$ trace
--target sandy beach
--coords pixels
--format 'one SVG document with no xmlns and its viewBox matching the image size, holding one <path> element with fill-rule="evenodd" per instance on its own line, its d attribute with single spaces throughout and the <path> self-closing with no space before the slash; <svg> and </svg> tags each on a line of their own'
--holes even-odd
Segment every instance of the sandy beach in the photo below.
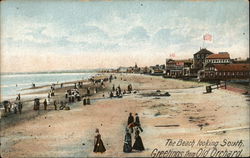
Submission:
<svg viewBox="0 0 250 158">
<path fill-rule="evenodd" d="M 183 156 L 209 157 L 218 155 L 223 153 L 217 151 L 231 151 L 242 156 L 250 156 L 249 129 L 249 118 L 250 114 L 249 109 L 249 95 L 223 89 L 213 89 L 212 93 L 205 93 L 205 87 L 209 83 L 202 83 L 163 78 L 159 76 L 152 76 L 136 74 L 115 74 L 116 78 L 110 83 L 105 81 L 105 88 L 98 89 L 98 93 L 93 94 L 90 98 L 92 104 L 84 106 L 82 101 L 69 104 L 71 110 L 54 110 L 54 105 L 49 105 L 48 110 L 44 111 L 43 107 L 38 111 L 33 111 L 33 101 L 28 101 L 24 102 L 23 114 L 11 114 L 6 117 L 1 118 L 1 156 L 4 157 L 156 157 L 157 151 L 171 151 L 173 154 L 176 151 Z M 123 153 L 123 142 L 128 116 L 130 112 L 134 114 L 138 112 L 143 130 L 140 134 L 146 151 L 127 153 Z M 134 92 L 130 94 L 126 94 L 121 98 L 108 98 L 113 85 L 120 86 L 122 90 L 127 89 L 128 84 L 132 84 Z M 107 151 L 101 154 L 93 152 L 95 129 L 99 128 L 101 136 Z M 55 95 L 52 100 L 64 100 L 64 94 L 66 89 L 73 88 L 68 86 L 63 88 L 56 88 Z M 161 93 L 169 92 L 170 96 L 155 96 L 149 95 L 156 92 Z M 81 94 L 86 94 L 86 87 L 79 90 Z M 177 143 L 173 145 L 166 143 L 170 140 Z M 172 155 L 165 156 L 167 157 L 175 157 Z M 42 91 L 39 93 L 46 93 L 48 92 Z M 185 155 L 194 153 L 196 155 Z M 162 157 L 159 153 L 157 157 Z M 134 142 L 134 133 L 133 138 L 132 142 Z M 236 143 L 240 141 L 243 143 Z"/>
</svg>

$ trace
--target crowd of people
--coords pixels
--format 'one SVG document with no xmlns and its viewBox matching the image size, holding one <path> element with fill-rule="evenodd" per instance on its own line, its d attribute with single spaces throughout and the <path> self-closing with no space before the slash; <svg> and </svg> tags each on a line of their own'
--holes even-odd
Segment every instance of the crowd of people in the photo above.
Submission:
<svg viewBox="0 0 250 158">
<path fill-rule="evenodd" d="M 69 106 L 67 106 L 67 103 L 73 103 L 77 101 L 83 101 L 83 105 L 90 105 L 90 98 L 85 96 L 91 96 L 90 87 L 87 87 L 86 89 L 86 93 L 85 95 L 81 95 L 79 89 L 79 88 L 83 88 L 83 86 L 82 82 L 78 82 L 78 84 L 76 83 L 74 83 L 74 88 L 66 90 L 65 93 L 65 101 L 61 101 L 60 100 L 60 104 L 59 109 L 62 110 L 66 108 L 69 109 Z M 44 110 L 47 110 L 47 106 L 53 104 L 56 110 L 58 109 L 57 105 L 59 102 L 58 102 L 55 100 L 51 101 L 52 96 L 55 96 L 55 84 L 52 84 L 50 91 L 48 93 L 48 97 L 44 99 L 43 104 L 44 106 Z M 34 110 L 39 110 L 40 103 L 40 99 L 36 98 L 34 100 Z M 97 92 L 97 88 L 95 88 L 94 92 Z M 63 86 L 61 83 L 61 87 Z"/>
<path fill-rule="evenodd" d="M 15 114 L 19 113 L 20 115 L 22 112 L 23 105 L 21 101 L 21 97 L 20 93 L 19 93 L 16 98 L 16 99 L 13 103 L 9 101 L 4 101 L 3 104 L 5 114 L 9 114 L 13 112 Z"/>
<path fill-rule="evenodd" d="M 122 97 L 123 94 L 121 89 L 120 86 L 120 84 L 116 89 L 114 84 L 111 91 L 109 94 L 110 98 L 117 97 Z"/>
<path fill-rule="evenodd" d="M 52 83 L 50 87 L 50 89 L 47 96 L 42 102 L 40 98 L 34 98 L 34 103 L 33 110 L 40 110 L 40 105 L 43 104 L 44 108 L 44 110 L 47 110 L 49 105 L 53 105 L 55 110 L 59 109 L 58 108 L 58 104 L 60 104 L 59 107 L 60 110 L 67 108 L 68 110 L 69 106 L 66 105 L 69 103 L 73 103 L 77 101 L 83 101 L 83 105 L 90 105 L 90 100 L 89 96 L 91 96 L 90 86 L 86 88 L 86 94 L 82 95 L 80 94 L 79 89 L 84 87 L 83 86 L 83 82 L 76 82 L 78 83 L 74 83 L 74 87 L 71 89 L 66 90 L 65 95 L 65 99 L 57 101 L 53 96 L 55 96 L 55 90 L 56 84 Z M 12 113 L 12 112 L 16 114 L 17 112 L 22 113 L 23 104 L 21 101 L 21 96 L 19 93 L 16 98 L 16 101 L 12 102 L 7 100 L 2 102 L 1 104 L 4 108 L 4 115 L 6 115 Z M 97 86 L 96 85 L 100 83 L 100 85 L 103 89 L 105 87 L 104 82 L 111 81 L 116 78 L 112 74 L 108 77 L 103 79 L 96 80 L 94 77 L 90 79 L 94 85 L 93 93 L 97 93 L 99 91 Z M 36 84 L 32 82 L 32 88 L 36 88 Z M 63 88 L 64 84 L 62 82 L 59 87 Z M 58 81 L 57 84 L 59 84 Z"/>
<path fill-rule="evenodd" d="M 110 99 L 111 98 L 115 97 L 122 98 L 124 94 L 129 93 L 133 92 L 132 91 L 132 85 L 130 84 L 128 85 L 127 92 L 124 88 L 123 92 L 121 88 L 119 84 L 116 88 L 114 84 L 113 84 L 112 88 L 109 94 Z"/>
<path fill-rule="evenodd" d="M 65 99 L 68 99 L 68 102 L 71 103 L 77 101 L 75 100 L 80 101 L 81 101 L 81 98 L 80 93 L 78 88 L 73 88 L 75 89 L 70 89 L 65 92 Z"/>
</svg>

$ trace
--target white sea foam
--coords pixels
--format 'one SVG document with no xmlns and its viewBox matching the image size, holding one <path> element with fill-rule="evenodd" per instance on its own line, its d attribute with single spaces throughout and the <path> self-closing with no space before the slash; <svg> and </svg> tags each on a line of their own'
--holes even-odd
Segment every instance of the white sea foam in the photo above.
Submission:
<svg viewBox="0 0 250 158">
<path fill-rule="evenodd" d="M 19 93 L 26 93 L 32 91 L 30 90 L 26 90 L 26 89 L 31 87 L 33 83 L 37 86 L 43 86 L 50 85 L 54 83 L 60 83 L 74 81 L 91 78 L 89 77 L 96 75 L 96 73 L 42 73 L 38 74 L 9 74 L 1 75 L 1 83 L 0 87 L 1 91 L 1 96 L 2 98 L 9 97 L 13 97 Z M 35 89 L 31 90 L 34 91 L 34 90 Z"/>
</svg>

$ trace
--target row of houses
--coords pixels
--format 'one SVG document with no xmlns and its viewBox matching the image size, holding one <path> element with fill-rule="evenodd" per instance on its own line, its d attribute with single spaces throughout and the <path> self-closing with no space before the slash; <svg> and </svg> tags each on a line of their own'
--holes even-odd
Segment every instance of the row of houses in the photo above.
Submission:
<svg viewBox="0 0 250 158">
<path fill-rule="evenodd" d="M 165 73 L 165 64 L 161 65 L 150 66 L 148 67 L 149 66 L 142 67 L 138 67 L 136 63 L 135 66 L 131 67 L 119 67 L 116 71 L 116 72 L 121 73 L 138 73 L 143 74 L 158 75 L 164 75 Z"/>
<path fill-rule="evenodd" d="M 193 73 L 192 73 L 191 69 L 190 69 L 193 63 L 193 60 L 192 59 L 184 60 L 180 60 L 166 59 L 166 72 L 165 76 L 167 77 L 178 78 L 185 77 L 189 77 L 187 76 L 191 77 Z"/>
<path fill-rule="evenodd" d="M 160 75 L 169 78 L 196 78 L 201 81 L 221 80 L 244 79 L 250 79 L 250 62 L 249 58 L 246 60 L 241 60 L 231 59 L 229 52 L 224 52 L 214 53 L 204 48 L 193 54 L 193 58 L 181 60 L 167 59 L 165 64 L 146 67 L 138 67 L 135 62 L 135 66 L 127 67 L 121 67 L 111 72 L 128 73 L 135 73 L 155 75 Z"/>
</svg>

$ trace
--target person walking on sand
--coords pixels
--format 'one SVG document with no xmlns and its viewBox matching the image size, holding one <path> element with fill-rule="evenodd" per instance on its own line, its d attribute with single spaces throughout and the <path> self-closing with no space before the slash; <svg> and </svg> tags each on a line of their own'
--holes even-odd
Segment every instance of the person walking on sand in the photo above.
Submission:
<svg viewBox="0 0 250 158">
<path fill-rule="evenodd" d="M 13 107 L 15 115 L 16 113 L 17 115 L 17 110 L 18 106 L 17 103 L 14 103 Z"/>
<path fill-rule="evenodd" d="M 110 98 L 112 98 L 114 96 L 112 90 L 110 93 Z"/>
<path fill-rule="evenodd" d="M 20 93 L 19 93 L 16 99 L 17 100 L 19 100 L 19 102 L 21 98 Z"/>
<path fill-rule="evenodd" d="M 86 105 L 87 103 L 86 98 L 84 98 L 83 101 L 83 105 Z"/>
<path fill-rule="evenodd" d="M 130 133 L 128 128 L 126 128 L 126 132 L 124 141 L 123 152 L 124 152 L 128 153 L 132 151 L 132 144 L 131 133 Z"/>
<path fill-rule="evenodd" d="M 116 96 L 119 97 L 119 92 L 117 88 L 116 91 Z"/>
<path fill-rule="evenodd" d="M 89 97 L 90 93 L 90 88 L 88 86 L 87 90 L 87 94 Z"/>
<path fill-rule="evenodd" d="M 133 118 L 132 113 L 129 113 L 128 122 L 127 123 L 128 125 L 134 122 L 134 116 Z"/>
<path fill-rule="evenodd" d="M 54 101 L 54 107 L 56 111 L 57 109 L 57 103 L 55 99 Z"/>
<path fill-rule="evenodd" d="M 68 98 L 68 91 L 65 91 L 65 98 Z"/>
<path fill-rule="evenodd" d="M 122 91 L 119 84 L 118 89 L 119 95 L 123 94 L 122 93 Z"/>
<path fill-rule="evenodd" d="M 130 126 L 133 122 L 134 124 L 134 116 L 133 118 L 132 113 L 129 113 L 128 121 L 127 124 L 131 131 L 132 134 L 133 132 L 133 128 L 134 127 Z"/>
<path fill-rule="evenodd" d="M 135 135 L 135 141 L 133 145 L 132 149 L 136 150 L 141 151 L 145 150 L 144 147 L 142 140 L 139 134 L 140 134 L 139 130 L 137 129 L 136 128 Z"/>
<path fill-rule="evenodd" d="M 102 153 L 106 151 L 105 147 L 101 138 L 101 136 L 99 132 L 99 128 L 98 130 L 97 128 L 95 132 L 96 134 L 94 138 L 94 148 L 93 152 L 98 153 L 96 152 L 101 152 Z"/>
<path fill-rule="evenodd" d="M 51 94 L 49 90 L 48 95 L 48 99 L 52 98 L 51 97 Z"/>
<path fill-rule="evenodd" d="M 20 115 L 22 112 L 22 110 L 23 106 L 21 102 L 18 102 L 18 110 Z"/>
<path fill-rule="evenodd" d="M 142 133 L 143 131 L 143 129 L 141 127 L 140 120 L 138 114 L 136 112 L 135 116 L 136 114 L 135 121 L 135 125 L 139 128 Z"/>
<path fill-rule="evenodd" d="M 45 98 L 44 103 L 44 110 L 47 110 L 47 100 Z"/>
</svg>

